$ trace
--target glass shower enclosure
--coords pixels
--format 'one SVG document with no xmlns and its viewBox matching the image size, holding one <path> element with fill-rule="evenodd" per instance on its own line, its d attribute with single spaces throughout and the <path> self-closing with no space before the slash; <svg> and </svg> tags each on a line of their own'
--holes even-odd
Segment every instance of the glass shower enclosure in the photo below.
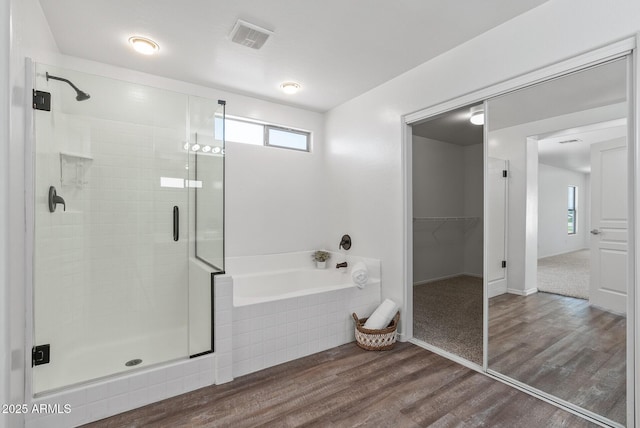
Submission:
<svg viewBox="0 0 640 428">
<path fill-rule="evenodd" d="M 212 352 L 212 274 L 224 272 L 224 102 L 206 99 L 36 63 L 34 102 L 34 145 L 33 368 L 32 390 L 35 395 L 119 373 Z"/>
</svg>

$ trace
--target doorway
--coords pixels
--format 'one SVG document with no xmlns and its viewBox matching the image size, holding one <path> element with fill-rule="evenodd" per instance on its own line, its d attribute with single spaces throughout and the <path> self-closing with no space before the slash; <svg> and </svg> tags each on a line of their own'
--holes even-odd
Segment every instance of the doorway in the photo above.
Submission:
<svg viewBox="0 0 640 428">
<path fill-rule="evenodd" d="M 472 111 L 482 110 L 482 104 L 461 108 L 413 125 L 412 151 L 413 155 L 412 173 L 413 237 L 413 327 L 414 337 L 432 346 L 478 365 L 482 365 L 483 353 L 483 129 L 482 123 L 470 123 Z"/>
</svg>

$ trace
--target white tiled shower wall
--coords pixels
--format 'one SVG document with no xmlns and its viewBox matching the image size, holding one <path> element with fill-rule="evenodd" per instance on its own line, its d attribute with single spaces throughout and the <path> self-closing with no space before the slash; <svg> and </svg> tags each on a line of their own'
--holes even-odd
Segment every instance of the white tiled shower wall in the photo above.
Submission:
<svg viewBox="0 0 640 428">
<path fill-rule="evenodd" d="M 172 206 L 178 205 L 187 213 L 188 193 L 180 189 L 160 188 L 160 177 L 184 174 L 187 157 L 184 150 L 186 96 L 123 83 L 80 73 L 74 74 L 39 64 L 37 70 L 37 87 L 52 91 L 52 112 L 35 111 L 36 161 L 35 193 L 34 344 L 51 344 L 51 363 L 33 368 L 34 394 L 126 370 L 124 362 L 141 357 L 146 365 L 188 356 L 188 232 L 177 243 L 172 240 Z M 91 91 L 92 99 L 79 103 L 56 81 L 45 82 L 44 71 L 69 77 L 81 87 Z M 117 101 L 127 106 L 127 97 L 142 96 L 143 104 L 148 107 L 155 101 L 172 109 L 147 109 L 142 115 L 113 104 Z M 47 204 L 48 186 L 54 186 L 66 202 L 66 212 L 60 204 L 54 213 L 50 213 Z M 183 216 L 181 231 L 187 231 L 187 216 Z M 94 361 L 97 354 L 103 361 L 99 364 Z"/>
</svg>

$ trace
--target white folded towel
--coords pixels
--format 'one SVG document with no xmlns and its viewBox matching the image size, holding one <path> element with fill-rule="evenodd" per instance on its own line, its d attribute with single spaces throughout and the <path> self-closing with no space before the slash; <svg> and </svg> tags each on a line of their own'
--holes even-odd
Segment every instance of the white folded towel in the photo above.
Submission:
<svg viewBox="0 0 640 428">
<path fill-rule="evenodd" d="M 387 327 L 397 312 L 398 308 L 396 303 L 389 299 L 385 299 L 378 307 L 368 319 L 365 323 L 363 327 L 367 329 L 379 330 Z"/>
<path fill-rule="evenodd" d="M 360 288 L 364 288 L 367 283 L 369 278 L 367 269 L 366 265 L 362 262 L 358 262 L 352 267 L 351 274 L 353 283 Z"/>
</svg>

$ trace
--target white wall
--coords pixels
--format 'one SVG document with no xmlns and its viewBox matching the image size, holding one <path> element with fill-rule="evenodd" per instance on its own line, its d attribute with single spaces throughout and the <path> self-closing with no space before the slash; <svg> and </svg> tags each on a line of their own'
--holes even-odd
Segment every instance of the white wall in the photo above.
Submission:
<svg viewBox="0 0 640 428">
<path fill-rule="evenodd" d="M 589 180 L 587 174 L 572 171 L 539 163 L 538 181 L 538 258 L 547 257 L 587 248 L 588 244 L 587 240 L 589 227 L 588 211 Z M 577 186 L 578 193 L 577 220 L 578 229 L 576 235 L 568 235 L 567 230 L 567 200 L 568 186 Z"/>
<path fill-rule="evenodd" d="M 413 135 L 413 217 L 483 217 L 483 145 L 462 146 Z M 482 222 L 453 221 L 443 222 L 413 222 L 413 229 L 413 283 L 417 284 L 455 275 L 466 273 L 481 275 L 483 247 L 482 236 Z"/>
<path fill-rule="evenodd" d="M 245 256 L 307 250 L 317 248 L 337 249 L 341 235 L 326 236 L 326 191 L 322 142 L 317 140 L 313 151 L 307 152 L 227 142 L 226 161 L 226 256 Z M 321 131 L 317 128 L 316 138 Z"/>
<path fill-rule="evenodd" d="M 465 236 L 464 259 L 464 273 L 480 276 L 483 276 L 483 254 L 484 250 L 483 243 L 484 191 L 484 174 L 483 143 L 469 146 L 463 148 L 463 167 L 465 180 L 464 191 L 464 217 L 478 217 L 479 221 L 472 223 L 468 223 L 468 227 Z"/>
<path fill-rule="evenodd" d="M 418 136 L 413 136 L 413 217 L 439 217 L 464 215 L 464 192 L 465 176 L 462 169 L 463 163 L 463 147 Z M 414 261 L 413 280 L 414 284 L 422 283 L 427 281 L 459 274 L 464 271 L 464 234 L 459 222 L 413 222 Z"/>
<path fill-rule="evenodd" d="M 329 234 L 333 236 L 348 230 L 354 240 L 354 250 L 360 254 L 381 259 L 383 268 L 383 296 L 403 303 L 405 282 L 403 274 L 404 247 L 403 240 L 403 129 L 401 116 L 445 101 L 632 35 L 640 29 L 640 3 L 635 0 L 620 0 L 615 6 L 595 0 L 553 0 L 513 19 L 415 68 L 328 112 L 326 129 L 328 173 L 332 195 Z"/>
</svg>

